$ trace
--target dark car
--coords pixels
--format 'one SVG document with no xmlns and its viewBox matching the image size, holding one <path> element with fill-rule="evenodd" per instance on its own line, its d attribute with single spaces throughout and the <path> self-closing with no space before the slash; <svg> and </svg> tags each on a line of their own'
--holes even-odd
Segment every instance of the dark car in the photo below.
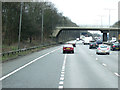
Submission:
<svg viewBox="0 0 120 90">
<path fill-rule="evenodd" d="M 76 43 L 72 43 L 73 47 L 76 47 Z"/>
<path fill-rule="evenodd" d="M 89 49 L 96 48 L 98 47 L 98 44 L 95 42 L 91 42 L 89 45 Z"/>
<path fill-rule="evenodd" d="M 102 44 L 102 40 L 97 40 L 96 43 L 99 44 L 97 45 Z"/>
<path fill-rule="evenodd" d="M 111 49 L 112 51 L 116 50 L 120 50 L 120 43 L 118 42 L 114 43 L 111 44 Z"/>
</svg>

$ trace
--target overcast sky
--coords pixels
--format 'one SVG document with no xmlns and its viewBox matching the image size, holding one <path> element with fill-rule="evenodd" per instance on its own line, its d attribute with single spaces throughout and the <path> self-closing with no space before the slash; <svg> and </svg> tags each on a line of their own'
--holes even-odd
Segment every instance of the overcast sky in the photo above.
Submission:
<svg viewBox="0 0 120 90">
<path fill-rule="evenodd" d="M 115 23 L 117 20 L 118 22 L 118 3 L 120 0 L 48 0 L 46 1 L 51 1 L 59 11 L 59 12 L 63 13 L 63 15 L 68 17 L 74 22 L 79 25 L 102 25 L 100 24 L 105 25 L 109 25 L 109 10 L 107 9 L 111 9 L 110 14 L 110 23 L 111 25 Z M 102 21 L 101 19 L 102 16 Z"/>
</svg>

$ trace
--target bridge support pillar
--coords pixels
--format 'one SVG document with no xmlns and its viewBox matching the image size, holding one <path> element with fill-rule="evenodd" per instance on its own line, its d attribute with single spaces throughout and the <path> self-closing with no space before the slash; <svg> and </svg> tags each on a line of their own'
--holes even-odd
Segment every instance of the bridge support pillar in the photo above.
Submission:
<svg viewBox="0 0 120 90">
<path fill-rule="evenodd" d="M 107 40 L 107 35 L 108 31 L 101 31 L 103 34 L 103 42 L 106 42 Z"/>
<path fill-rule="evenodd" d="M 59 43 L 59 39 L 57 35 L 56 39 L 56 43 Z"/>
<path fill-rule="evenodd" d="M 107 40 L 107 33 L 103 33 L 103 42 L 106 42 Z"/>
</svg>

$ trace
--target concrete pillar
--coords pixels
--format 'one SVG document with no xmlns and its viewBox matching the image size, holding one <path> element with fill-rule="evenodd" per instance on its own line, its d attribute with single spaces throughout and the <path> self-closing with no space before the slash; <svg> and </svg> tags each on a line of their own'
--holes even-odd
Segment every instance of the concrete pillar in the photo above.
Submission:
<svg viewBox="0 0 120 90">
<path fill-rule="evenodd" d="M 103 33 L 103 42 L 106 42 L 107 40 L 107 33 Z"/>
<path fill-rule="evenodd" d="M 56 43 L 59 43 L 59 36 L 58 36 L 54 39 L 56 39 Z"/>
</svg>

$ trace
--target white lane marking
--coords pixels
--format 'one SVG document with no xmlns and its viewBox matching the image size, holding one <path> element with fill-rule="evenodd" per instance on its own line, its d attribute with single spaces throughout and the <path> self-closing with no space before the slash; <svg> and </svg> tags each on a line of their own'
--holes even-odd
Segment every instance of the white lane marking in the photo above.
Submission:
<svg viewBox="0 0 120 90">
<path fill-rule="evenodd" d="M 62 66 L 62 69 L 65 69 L 65 66 Z"/>
<path fill-rule="evenodd" d="M 64 81 L 60 81 L 59 84 L 64 84 Z"/>
<path fill-rule="evenodd" d="M 61 72 L 61 74 L 64 74 L 66 72 Z"/>
<path fill-rule="evenodd" d="M 60 77 L 60 80 L 64 80 L 64 77 Z"/>
<path fill-rule="evenodd" d="M 62 74 L 61 77 L 64 77 L 64 74 Z"/>
<path fill-rule="evenodd" d="M 63 89 L 63 86 L 60 86 L 57 88 L 62 89 Z"/>
<path fill-rule="evenodd" d="M 62 72 L 66 71 L 64 70 L 66 69 L 62 69 Z"/>
<path fill-rule="evenodd" d="M 65 55 L 62 68 L 60 80 L 59 85 L 59 87 L 57 88 L 62 89 L 63 89 L 64 79 L 65 69 L 66 59 L 67 55 Z"/>
<path fill-rule="evenodd" d="M 114 74 L 119 77 L 120 75 L 119 74 L 115 72 Z"/>
<path fill-rule="evenodd" d="M 56 52 L 54 51 L 61 49 L 59 48 L 57 49 L 56 49 L 41 56 L 35 59 L 24 65 L 15 70 L 8 74 L 0 78 L 0 82 L 1 81 L 12 75 L 17 72 L 31 64 L 44 57 L 48 55 L 53 52 Z"/>
<path fill-rule="evenodd" d="M 95 59 L 98 60 L 98 58 Z"/>
<path fill-rule="evenodd" d="M 106 64 L 102 63 L 103 66 L 108 66 Z"/>
</svg>

